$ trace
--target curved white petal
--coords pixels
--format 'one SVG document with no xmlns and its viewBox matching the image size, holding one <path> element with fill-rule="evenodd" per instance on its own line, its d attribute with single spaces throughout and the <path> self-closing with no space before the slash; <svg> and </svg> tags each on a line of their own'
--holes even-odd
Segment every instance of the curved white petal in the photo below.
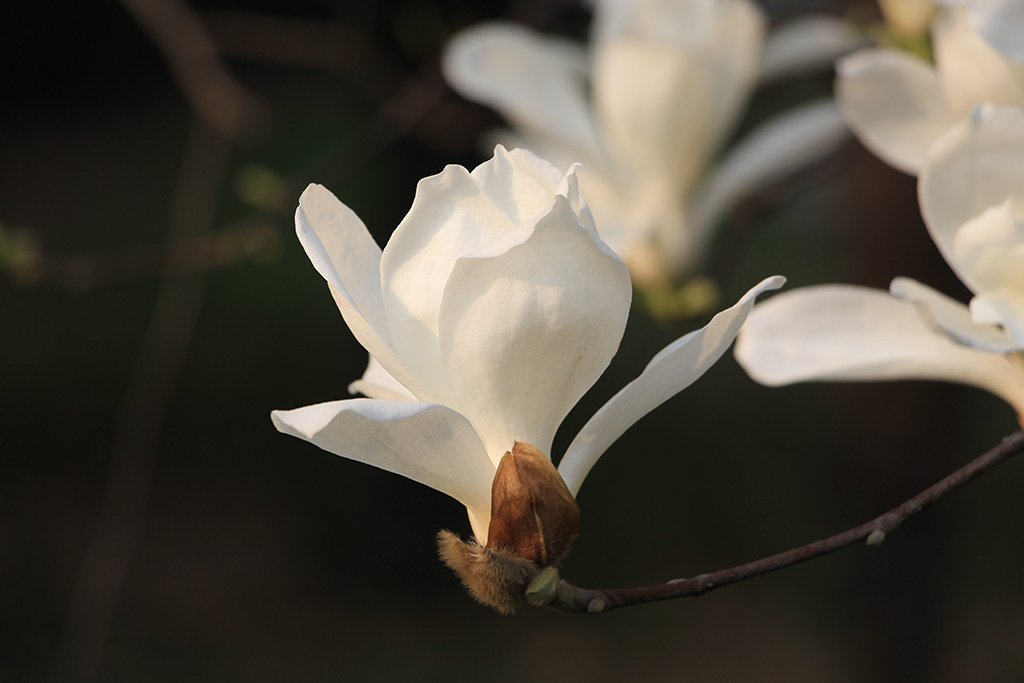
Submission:
<svg viewBox="0 0 1024 683">
<path fill-rule="evenodd" d="M 986 352 L 959 345 L 930 327 L 912 304 L 902 302 L 882 290 L 846 285 L 825 285 L 794 290 L 777 296 L 755 308 L 739 336 L 735 351 L 736 358 L 752 379 L 766 385 L 777 386 L 806 381 L 869 381 L 911 379 L 946 380 L 980 387 L 1004 399 L 1020 413 L 1024 412 L 1024 371 L 1005 356 Z"/>
<path fill-rule="evenodd" d="M 593 101 L 608 144 L 621 164 L 623 160 L 651 175 L 666 173 L 676 187 L 685 190 L 699 175 L 707 159 L 721 146 L 737 120 L 756 78 L 764 30 L 764 17 L 756 7 L 746 2 L 722 2 L 712 25 L 693 42 L 675 43 L 631 35 L 597 43 L 594 52 Z"/>
<path fill-rule="evenodd" d="M 918 193 L 922 214 L 932 237 L 946 260 L 965 284 L 975 292 L 981 291 L 981 285 L 959 261 L 953 247 L 955 237 L 960 228 L 989 208 L 1003 204 L 1009 197 L 1024 197 L 1024 116 L 1024 110 L 1006 106 L 980 105 L 936 141 L 919 178 Z"/>
<path fill-rule="evenodd" d="M 524 224 L 501 240 L 456 263 L 442 302 L 440 316 L 441 356 L 458 410 L 472 422 L 495 463 L 511 447 L 514 440 L 525 441 L 549 455 L 554 432 L 564 416 L 602 373 L 618 347 L 627 319 L 631 292 L 628 272 L 622 261 L 577 218 L 565 197 L 557 196 L 552 211 L 533 226 Z"/>
<path fill-rule="evenodd" d="M 777 116 L 752 131 L 734 146 L 695 192 L 688 216 L 688 225 L 698 243 L 703 243 L 719 218 L 738 201 L 754 190 L 814 163 L 832 152 L 849 138 L 849 131 L 837 107 L 830 98 L 805 104 Z"/>
<path fill-rule="evenodd" d="M 382 251 L 356 214 L 321 185 L 310 184 L 301 195 L 296 213 L 296 233 L 311 262 L 324 279 L 348 300 L 386 342 L 390 342 L 381 294 L 379 265 Z"/>
<path fill-rule="evenodd" d="M 713 30 L 714 25 L 729 4 L 749 5 L 745 0 L 688 0 L 684 2 L 665 2 L 661 0 L 599 0 L 596 4 L 594 18 L 591 29 L 592 43 L 601 43 L 625 37 L 639 37 L 647 41 L 667 43 L 686 44 L 698 41 Z"/>
<path fill-rule="evenodd" d="M 548 210 L 564 179 L 564 174 L 551 164 L 527 150 L 519 149 L 507 150 L 498 144 L 492 157 L 475 168 L 470 174 L 480 188 L 514 226 L 532 219 Z"/>
<path fill-rule="evenodd" d="M 998 325 L 1008 341 L 1007 345 L 1011 350 L 1018 351 L 1024 350 L 1024 292 L 1016 289 L 994 289 L 974 297 L 970 303 L 970 311 L 973 318 L 978 323 Z"/>
<path fill-rule="evenodd" d="M 937 332 L 948 336 L 957 343 L 984 351 L 996 353 L 1006 352 L 1016 348 L 1003 329 L 987 324 L 981 324 L 974 318 L 966 305 L 948 297 L 929 287 L 910 278 L 900 277 L 893 280 L 890 286 L 890 293 L 897 298 L 912 304 L 917 307 L 925 322 L 934 328 Z"/>
<path fill-rule="evenodd" d="M 1011 61 L 990 46 L 970 25 L 966 12 L 959 10 L 943 13 L 934 24 L 933 39 L 936 65 L 949 100 L 959 115 L 964 115 L 976 104 L 982 103 L 1024 105 L 1024 65 Z"/>
<path fill-rule="evenodd" d="M 527 149 L 517 148 L 508 151 L 500 144 L 495 147 L 492 158 L 476 167 L 471 174 L 493 203 L 516 225 L 533 220 L 550 210 L 555 194 L 566 196 L 576 214 L 590 229 L 596 229 L 586 201 L 579 190 L 576 174 L 581 165 L 577 163 L 568 164 L 568 172 L 563 172 L 556 166 Z"/>
<path fill-rule="evenodd" d="M 371 399 L 396 400 L 407 400 L 412 401 L 416 400 L 415 396 L 403 385 L 382 367 L 373 356 L 369 356 L 368 364 L 361 379 L 351 382 L 348 388 L 350 394 L 360 393 Z"/>
<path fill-rule="evenodd" d="M 762 84 L 779 79 L 803 74 L 826 68 L 830 69 L 836 59 L 865 45 L 868 40 L 863 33 L 852 28 L 848 22 L 832 16 L 822 15 L 810 15 L 787 22 L 770 33 L 765 43 L 760 63 L 759 80 Z"/>
<path fill-rule="evenodd" d="M 485 543 L 490 510 L 490 492 L 495 466 L 487 456 L 477 434 L 465 418 L 444 406 L 416 402 L 349 399 L 271 413 L 273 423 L 279 431 L 307 440 L 329 452 L 399 474 L 447 494 L 466 506 L 474 523 L 474 531 L 480 542 Z"/>
<path fill-rule="evenodd" d="M 953 237 L 952 252 L 957 264 L 977 287 L 979 293 L 997 289 L 1009 289 L 1024 293 L 1024 222 L 1017 217 L 1024 212 L 1024 206 L 1015 206 L 1010 198 L 1001 204 L 989 208 L 959 228 Z M 1020 192 L 1024 196 L 1024 186 Z"/>
<path fill-rule="evenodd" d="M 996 49 L 1007 57 L 1018 62 L 1024 62 L 1024 4 L 1017 0 L 992 0 L 971 12 L 972 23 L 977 31 Z"/>
<path fill-rule="evenodd" d="M 360 219 L 330 192 L 320 185 L 310 184 L 301 196 L 295 219 L 297 236 L 315 268 L 325 279 L 344 319 L 358 341 L 396 377 L 422 400 L 432 400 L 434 394 L 427 390 L 398 357 L 395 352 L 382 298 L 380 272 L 381 251 Z"/>
<path fill-rule="evenodd" d="M 693 181 L 712 149 L 711 131 L 717 102 L 713 92 L 719 87 L 710 64 L 693 55 L 686 56 L 667 46 L 636 40 L 619 40 L 603 46 L 595 53 L 593 91 L 595 109 L 610 150 L 621 165 L 617 175 L 661 175 L 681 189 Z M 689 97 L 693 93 L 701 93 L 702 97 Z"/>
<path fill-rule="evenodd" d="M 499 110 L 515 125 L 524 129 L 530 135 L 553 140 L 576 151 L 574 161 L 596 162 L 600 157 L 598 137 L 586 97 L 588 70 L 587 56 L 582 46 L 566 40 L 544 37 L 517 24 L 494 22 L 477 25 L 460 33 L 450 41 L 442 61 L 444 75 L 453 88 L 466 97 Z"/>
<path fill-rule="evenodd" d="M 739 331 L 759 294 L 782 286 L 786 279 L 776 275 L 763 281 L 749 291 L 733 306 L 719 313 L 704 327 L 677 340 L 658 353 L 639 376 L 615 395 L 589 420 L 570 445 L 560 463 L 558 469 L 570 491 L 576 495 L 584 479 L 598 459 L 614 441 L 639 419 L 688 386 L 708 370 L 725 352 Z"/>
<path fill-rule="evenodd" d="M 383 288 L 383 303 L 392 332 L 395 351 L 424 384 L 446 405 L 451 405 L 451 398 L 440 362 L 437 342 L 438 312 L 443 291 L 454 263 L 459 257 L 472 252 L 512 229 L 516 225 L 491 200 L 471 174 L 461 166 L 449 165 L 439 174 L 422 179 L 418 184 L 413 204 L 385 247 L 381 261 L 381 280 Z"/>
<path fill-rule="evenodd" d="M 916 174 L 923 163 L 932 142 L 956 121 L 957 113 L 946 98 L 939 76 L 931 66 L 922 60 L 904 53 L 885 49 L 866 49 L 837 62 L 836 101 L 847 122 L 862 144 L 887 163 L 911 175 Z"/>
</svg>

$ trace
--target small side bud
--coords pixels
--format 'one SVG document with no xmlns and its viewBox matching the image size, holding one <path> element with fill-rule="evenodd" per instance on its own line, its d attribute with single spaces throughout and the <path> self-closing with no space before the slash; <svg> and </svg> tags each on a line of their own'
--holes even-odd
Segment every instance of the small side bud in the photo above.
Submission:
<svg viewBox="0 0 1024 683">
<path fill-rule="evenodd" d="M 548 566 L 538 572 L 526 587 L 524 593 L 526 600 L 536 606 L 546 606 L 553 602 L 558 594 L 558 588 L 561 581 L 558 570 L 552 566 Z"/>
<path fill-rule="evenodd" d="M 880 529 L 874 529 L 865 541 L 868 546 L 877 546 L 883 543 L 886 537 L 886 533 Z"/>
<path fill-rule="evenodd" d="M 492 485 L 491 500 L 491 519 L 488 531 L 488 548 L 505 550 L 516 557 L 527 559 L 540 567 L 556 564 L 565 554 L 579 530 L 580 510 L 575 500 L 550 460 L 530 444 L 515 442 L 512 450 L 504 455 L 498 466 Z"/>
</svg>

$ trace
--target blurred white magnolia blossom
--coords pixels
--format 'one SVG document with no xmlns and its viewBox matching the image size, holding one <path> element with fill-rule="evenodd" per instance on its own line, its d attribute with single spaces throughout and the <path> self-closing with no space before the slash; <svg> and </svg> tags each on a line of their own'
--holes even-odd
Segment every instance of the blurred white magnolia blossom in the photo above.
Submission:
<svg viewBox="0 0 1024 683">
<path fill-rule="evenodd" d="M 967 115 L 975 105 L 985 103 L 1024 106 L 1024 63 L 1013 61 L 989 45 L 972 26 L 966 8 L 957 7 L 938 13 L 932 23 L 934 64 L 901 50 L 878 48 L 861 50 L 841 60 L 837 66 L 836 100 L 849 126 L 865 146 L 887 163 L 911 175 L 917 174 L 925 161 L 930 146 L 943 133 Z M 1023 8 L 1024 0 L 1013 0 Z"/>
<path fill-rule="evenodd" d="M 952 7 L 965 7 L 972 26 L 991 46 L 1009 58 L 1018 62 L 1024 62 L 1024 3 L 1020 0 L 938 0 L 941 4 Z"/>
<path fill-rule="evenodd" d="M 519 24 L 495 22 L 468 28 L 450 42 L 442 66 L 449 83 L 464 96 L 500 110 L 515 130 L 499 132 L 497 140 L 529 148 L 563 168 L 580 161 L 579 184 L 593 211 L 601 236 L 628 264 L 634 280 L 641 285 L 665 283 L 688 276 L 701 257 L 715 224 L 736 201 L 756 188 L 814 162 L 834 149 L 848 134 L 831 98 L 810 103 L 771 119 L 736 143 L 718 163 L 713 162 L 731 135 L 760 76 L 762 81 L 814 67 L 830 66 L 835 57 L 861 45 L 862 38 L 837 20 L 817 16 L 791 23 L 765 42 L 766 18 L 750 0 L 598 0 L 589 45 L 537 33 Z"/>
<path fill-rule="evenodd" d="M 984 105 L 943 135 L 933 147 L 919 177 L 919 197 L 925 222 L 942 255 L 974 295 L 968 307 L 908 277 L 893 280 L 889 293 L 864 287 L 833 285 L 804 288 L 782 294 L 755 308 L 738 339 L 735 355 L 751 377 L 762 384 L 777 385 L 814 380 L 935 379 L 978 386 L 1004 399 L 1024 417 L 1024 110 Z"/>
<path fill-rule="evenodd" d="M 597 236 L 589 209 L 577 189 L 576 168 L 564 174 L 530 152 L 497 148 L 494 157 L 470 172 L 456 165 L 419 182 L 412 207 L 382 252 L 357 216 L 323 187 L 311 184 L 302 195 L 296 215 L 296 232 L 311 261 L 325 280 L 353 334 L 372 356 L 365 376 L 349 388 L 370 398 L 342 400 L 271 414 L 275 427 L 339 455 L 395 472 L 448 494 L 466 506 L 476 539 L 487 544 L 492 482 L 499 461 L 516 441 L 527 442 L 550 458 L 553 436 L 562 419 L 605 369 L 619 345 L 630 307 L 631 285 L 626 265 Z M 768 278 L 705 326 L 662 349 L 639 377 L 619 392 L 586 424 L 564 454 L 558 470 L 573 496 L 597 459 L 630 425 L 702 375 L 728 348 L 759 293 L 779 287 L 784 278 Z"/>
</svg>

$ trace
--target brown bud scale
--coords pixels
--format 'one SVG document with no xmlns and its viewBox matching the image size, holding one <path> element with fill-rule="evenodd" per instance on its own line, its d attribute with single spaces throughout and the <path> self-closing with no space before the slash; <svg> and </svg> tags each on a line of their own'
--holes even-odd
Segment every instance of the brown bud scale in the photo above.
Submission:
<svg viewBox="0 0 1024 683">
<path fill-rule="evenodd" d="M 492 484 L 490 521 L 487 548 L 503 550 L 516 557 L 526 559 L 541 567 L 556 564 L 568 550 L 572 541 L 579 531 L 580 515 L 579 507 L 559 474 L 549 459 L 533 446 L 522 442 L 515 442 L 511 451 L 506 453 L 500 462 Z"/>
<path fill-rule="evenodd" d="M 544 567 L 554 566 L 565 554 L 579 530 L 579 508 L 560 475 L 546 456 L 528 443 L 515 442 L 511 451 L 505 453 L 496 471 L 491 491 L 491 517 L 486 548 L 475 541 L 465 542 L 449 530 L 438 533 L 440 558 L 459 575 L 464 585 L 476 599 L 504 614 L 510 613 L 525 602 L 525 589 Z"/>
</svg>

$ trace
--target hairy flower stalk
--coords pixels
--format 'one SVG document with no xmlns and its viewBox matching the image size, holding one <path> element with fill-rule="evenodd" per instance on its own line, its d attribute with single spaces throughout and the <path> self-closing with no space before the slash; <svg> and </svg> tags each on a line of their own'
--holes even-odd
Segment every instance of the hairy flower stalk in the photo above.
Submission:
<svg viewBox="0 0 1024 683">
<path fill-rule="evenodd" d="M 296 232 L 311 261 L 325 280 L 354 336 L 371 354 L 367 372 L 349 388 L 368 397 L 336 401 L 272 413 L 275 427 L 339 455 L 401 474 L 452 496 L 466 506 L 474 538 L 464 542 L 450 532 L 441 532 L 442 558 L 457 571 L 476 598 L 506 613 L 523 602 L 525 588 L 540 570 L 557 565 L 579 528 L 579 512 L 574 499 L 586 475 L 601 455 L 631 424 L 700 377 L 730 346 L 759 293 L 782 286 L 782 277 L 767 278 L 703 327 L 670 344 L 655 357 L 640 376 L 608 401 L 577 435 L 555 469 L 550 459 L 553 436 L 563 418 L 606 368 L 619 345 L 630 307 L 631 285 L 626 264 L 599 239 L 588 206 L 577 188 L 576 166 L 565 173 L 527 151 L 498 147 L 493 158 L 471 171 L 455 165 L 419 183 L 413 205 L 382 252 L 355 214 L 325 189 L 313 184 L 303 193 L 296 214 Z"/>
</svg>

